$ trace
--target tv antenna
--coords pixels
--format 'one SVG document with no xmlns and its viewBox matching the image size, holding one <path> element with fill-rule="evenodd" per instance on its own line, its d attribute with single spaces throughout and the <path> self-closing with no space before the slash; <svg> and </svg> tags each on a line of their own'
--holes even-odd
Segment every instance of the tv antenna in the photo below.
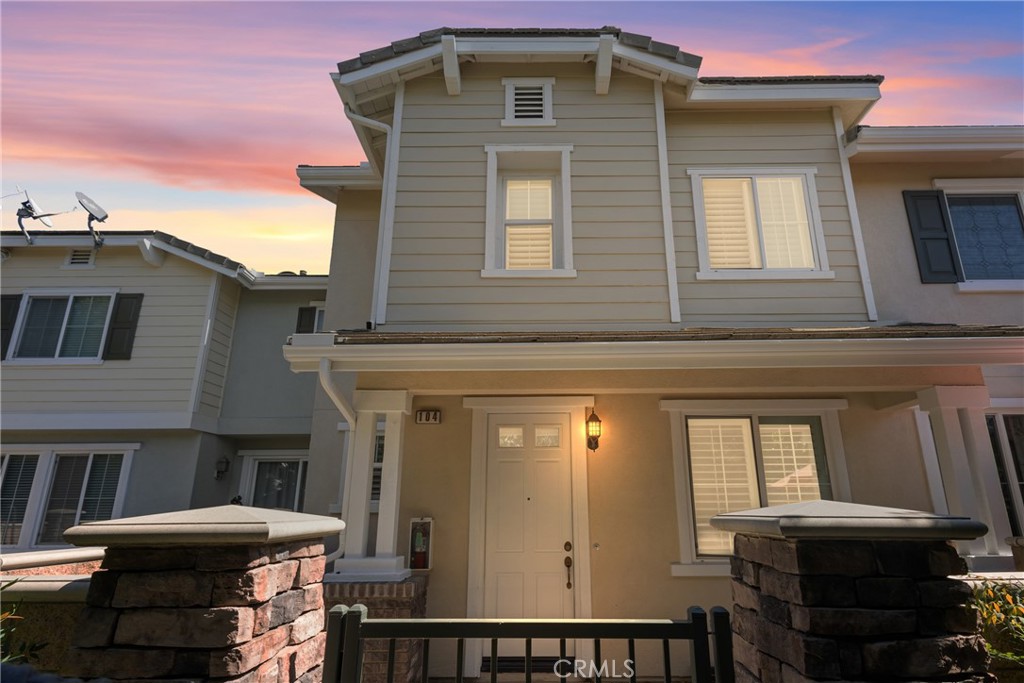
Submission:
<svg viewBox="0 0 1024 683">
<path fill-rule="evenodd" d="M 109 214 L 97 203 L 82 192 L 76 192 L 75 195 L 78 200 L 80 205 L 88 212 L 88 217 L 87 226 L 90 233 L 93 237 L 96 247 L 102 246 L 104 239 L 100 233 L 93 226 L 94 221 L 102 223 L 108 218 Z"/>
</svg>

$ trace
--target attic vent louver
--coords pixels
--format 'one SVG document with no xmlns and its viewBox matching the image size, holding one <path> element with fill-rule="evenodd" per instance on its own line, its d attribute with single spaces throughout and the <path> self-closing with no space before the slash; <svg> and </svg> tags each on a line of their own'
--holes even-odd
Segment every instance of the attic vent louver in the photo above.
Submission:
<svg viewBox="0 0 1024 683">
<path fill-rule="evenodd" d="M 71 249 L 65 265 L 81 267 L 94 265 L 95 251 L 91 249 Z"/>
<path fill-rule="evenodd" d="M 507 78 L 501 80 L 506 90 L 505 115 L 502 125 L 507 126 L 552 126 L 556 123 L 553 117 L 552 91 L 555 78 Z"/>
<path fill-rule="evenodd" d="M 518 85 L 514 87 L 514 119 L 544 119 L 544 85 Z"/>
</svg>

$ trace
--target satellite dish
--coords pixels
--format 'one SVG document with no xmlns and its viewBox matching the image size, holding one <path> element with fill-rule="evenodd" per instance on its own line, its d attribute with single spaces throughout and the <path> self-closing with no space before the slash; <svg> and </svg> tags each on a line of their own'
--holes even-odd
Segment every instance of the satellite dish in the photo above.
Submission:
<svg viewBox="0 0 1024 683">
<path fill-rule="evenodd" d="M 40 220 L 46 227 L 53 228 L 53 223 L 49 216 L 54 215 L 55 214 L 47 214 L 43 213 L 36 203 L 31 199 L 26 191 L 24 192 L 26 199 L 22 205 L 34 214 L 30 217 Z"/>
<path fill-rule="evenodd" d="M 76 192 L 75 195 L 81 206 L 89 213 L 87 225 L 97 247 L 102 246 L 103 242 L 102 236 L 97 232 L 93 226 L 93 221 L 103 222 L 108 218 L 109 214 L 97 203 L 82 192 Z"/>
</svg>

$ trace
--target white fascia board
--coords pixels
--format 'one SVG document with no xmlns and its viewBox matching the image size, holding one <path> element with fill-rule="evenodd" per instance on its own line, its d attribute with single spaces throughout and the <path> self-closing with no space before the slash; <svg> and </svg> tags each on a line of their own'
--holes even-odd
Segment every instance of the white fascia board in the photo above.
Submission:
<svg viewBox="0 0 1024 683">
<path fill-rule="evenodd" d="M 837 367 L 1020 364 L 1024 353 L 1024 339 L 1008 337 L 990 338 L 772 340 L 625 342 L 420 344 L 284 346 L 284 355 L 295 372 L 317 371 L 322 357 L 331 361 L 331 371 L 552 370 L 675 369 L 761 367 Z"/>
<path fill-rule="evenodd" d="M 599 37 L 505 37 L 459 37 L 457 47 L 459 55 L 526 55 L 533 54 L 550 56 L 579 54 L 581 56 L 598 52 Z"/>
<path fill-rule="evenodd" d="M 104 413 L 21 413 L 4 410 L 3 429 L 7 432 L 22 430 L 68 431 L 123 430 L 190 429 L 192 424 L 192 414 L 188 412 L 136 412 Z"/>
<path fill-rule="evenodd" d="M 23 235 L 5 235 L 0 238 L 0 247 L 32 247 L 37 248 L 46 247 L 95 248 L 95 242 L 91 235 L 49 235 L 37 232 L 32 234 L 34 241 L 32 245 L 28 245 Z M 145 239 L 158 243 L 159 239 L 155 235 L 149 234 L 121 235 L 107 233 L 104 237 L 104 245 L 121 247 L 126 246 L 137 247 L 140 240 Z"/>
<path fill-rule="evenodd" d="M 824 101 L 835 103 L 850 100 L 856 101 L 873 102 L 881 97 L 879 86 L 875 84 L 823 84 L 817 83 L 774 85 L 709 85 L 697 82 L 689 94 L 689 101 L 696 103 L 764 102 L 807 102 Z"/>
<path fill-rule="evenodd" d="M 693 68 L 653 54 L 644 50 L 616 43 L 613 47 L 613 55 L 628 62 L 642 65 L 647 68 L 688 81 L 694 81 L 698 75 L 698 70 Z"/>
<path fill-rule="evenodd" d="M 157 239 L 152 242 L 153 247 L 174 255 L 185 260 L 204 267 L 219 274 L 232 278 L 239 276 L 241 270 L 245 270 L 244 265 L 238 269 L 232 269 L 215 264 L 208 260 L 168 244 Z"/>
<path fill-rule="evenodd" d="M 377 77 L 390 72 L 399 70 L 430 61 L 442 54 L 442 43 L 430 46 L 373 64 L 345 74 L 333 74 L 335 80 L 339 87 L 350 88 L 357 83 Z M 459 52 L 462 53 L 462 41 L 459 41 Z"/>
<path fill-rule="evenodd" d="M 375 189 L 379 189 L 381 185 L 381 178 L 371 167 L 329 166 L 298 166 L 295 171 L 302 187 L 323 186 L 330 186 Z"/>
<path fill-rule="evenodd" d="M 256 274 L 249 288 L 255 290 L 326 290 L 328 281 L 328 275 L 319 275 L 311 276 L 307 275 L 285 276 Z"/>
<path fill-rule="evenodd" d="M 864 127 L 858 133 L 856 139 L 847 146 L 849 156 L 859 154 L 903 152 L 990 151 L 1024 151 L 1024 126 L 963 126 L 927 127 Z"/>
</svg>

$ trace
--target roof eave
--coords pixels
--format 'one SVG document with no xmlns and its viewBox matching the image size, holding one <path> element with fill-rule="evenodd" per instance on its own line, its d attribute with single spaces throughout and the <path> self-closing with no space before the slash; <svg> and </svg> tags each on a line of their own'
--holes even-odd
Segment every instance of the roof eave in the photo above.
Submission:
<svg viewBox="0 0 1024 683">
<path fill-rule="evenodd" d="M 766 367 L 839 367 L 1019 364 L 1024 350 L 1024 338 L 1012 337 L 857 339 L 824 339 L 687 341 L 510 343 L 347 345 L 335 345 L 335 334 L 294 335 L 282 350 L 294 372 L 318 372 L 322 358 L 328 360 L 333 371 L 457 371 L 546 370 L 612 370 Z"/>
<path fill-rule="evenodd" d="M 946 153 L 952 156 L 962 153 L 986 152 L 1024 155 L 1024 126 L 1010 125 L 1006 126 L 921 126 L 861 127 L 847 146 L 848 156 L 869 157 L 873 155 L 900 153 L 909 155 L 927 153 L 931 154 Z"/>
<path fill-rule="evenodd" d="M 332 203 L 337 203 L 337 194 L 342 190 L 379 190 L 382 184 L 381 180 L 374 170 L 368 167 L 332 166 L 315 166 L 301 165 L 296 168 L 296 174 L 299 179 L 300 186 L 314 193 Z"/>
</svg>

